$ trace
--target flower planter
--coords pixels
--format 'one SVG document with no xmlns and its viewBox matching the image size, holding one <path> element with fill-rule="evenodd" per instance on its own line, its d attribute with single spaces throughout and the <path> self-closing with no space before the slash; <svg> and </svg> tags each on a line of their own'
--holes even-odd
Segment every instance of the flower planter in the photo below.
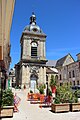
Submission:
<svg viewBox="0 0 80 120">
<path fill-rule="evenodd" d="M 73 111 L 71 112 L 76 111 L 80 111 L 80 103 L 74 103 L 70 104 L 70 111 Z"/>
<path fill-rule="evenodd" d="M 68 112 L 70 109 L 70 104 L 68 103 L 63 103 L 61 104 L 52 104 L 51 107 L 51 111 L 56 112 L 54 113 L 59 112 Z"/>
<path fill-rule="evenodd" d="M 40 102 L 41 104 L 44 103 L 44 99 L 45 95 L 44 94 L 40 94 Z"/>
<path fill-rule="evenodd" d="M 14 106 L 5 106 L 1 108 L 1 113 L 0 117 L 2 118 L 7 117 L 13 117 L 13 112 Z"/>
<path fill-rule="evenodd" d="M 52 93 L 55 93 L 56 91 L 56 87 L 55 86 L 51 86 Z"/>
</svg>

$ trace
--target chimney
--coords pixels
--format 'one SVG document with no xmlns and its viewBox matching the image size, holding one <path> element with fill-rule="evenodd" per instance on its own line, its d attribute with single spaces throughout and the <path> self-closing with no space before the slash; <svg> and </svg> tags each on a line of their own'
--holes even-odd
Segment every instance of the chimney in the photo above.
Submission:
<svg viewBox="0 0 80 120">
<path fill-rule="evenodd" d="M 80 61 L 80 53 L 79 53 L 75 56 L 77 56 L 77 61 Z"/>
</svg>

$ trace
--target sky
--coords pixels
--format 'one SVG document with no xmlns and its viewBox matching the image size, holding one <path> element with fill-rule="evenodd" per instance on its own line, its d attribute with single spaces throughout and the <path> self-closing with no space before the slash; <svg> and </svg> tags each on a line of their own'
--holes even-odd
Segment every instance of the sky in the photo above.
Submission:
<svg viewBox="0 0 80 120">
<path fill-rule="evenodd" d="M 37 25 L 41 26 L 40 27 L 47 36 L 46 41 L 46 59 L 49 60 L 57 60 L 63 57 L 69 53 L 70 53 L 75 60 L 77 60 L 77 58 L 76 54 L 80 53 L 80 0 L 16 0 L 15 4 L 13 17 L 11 29 L 10 35 L 11 47 L 11 54 L 10 54 L 12 59 L 11 63 L 10 68 L 13 68 L 15 64 L 17 64 L 20 60 L 20 55 L 21 51 L 20 46 L 20 39 L 23 31 L 26 26 L 29 25 L 30 19 L 31 14 L 32 16 L 32 12 L 34 12 L 36 16 L 37 20 L 36 18 Z"/>
</svg>

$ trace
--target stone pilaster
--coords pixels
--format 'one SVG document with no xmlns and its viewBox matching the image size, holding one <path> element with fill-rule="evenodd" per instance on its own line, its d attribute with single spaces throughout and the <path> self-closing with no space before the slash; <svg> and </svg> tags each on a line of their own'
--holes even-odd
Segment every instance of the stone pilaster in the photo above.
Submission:
<svg viewBox="0 0 80 120">
<path fill-rule="evenodd" d="M 28 50 L 29 53 L 29 57 L 31 57 L 31 40 L 29 40 L 28 43 L 29 47 L 28 45 L 29 49 L 28 47 L 29 51 Z"/>
<path fill-rule="evenodd" d="M 40 69 L 39 78 L 39 83 L 42 83 L 43 81 L 43 69 L 41 65 Z"/>
<path fill-rule="evenodd" d="M 26 80 L 27 88 L 29 88 L 30 80 L 30 73 L 29 70 L 30 72 L 29 68 L 30 70 L 29 66 L 27 66 L 26 71 Z"/>
<path fill-rule="evenodd" d="M 23 48 L 22 59 L 25 59 L 26 58 L 25 51 L 26 48 L 24 47 L 26 47 L 25 42 L 25 40 L 23 40 Z"/>
<path fill-rule="evenodd" d="M 44 53 L 43 57 L 45 58 L 46 54 L 45 45 L 45 41 L 44 44 Z"/>
<path fill-rule="evenodd" d="M 44 80 L 43 82 L 46 84 L 46 67 L 44 67 L 44 72 L 43 76 Z"/>
<path fill-rule="evenodd" d="M 40 48 L 41 54 L 42 55 L 40 55 L 42 60 L 43 56 L 43 42 L 39 43 L 41 44 L 41 50 Z"/>
</svg>

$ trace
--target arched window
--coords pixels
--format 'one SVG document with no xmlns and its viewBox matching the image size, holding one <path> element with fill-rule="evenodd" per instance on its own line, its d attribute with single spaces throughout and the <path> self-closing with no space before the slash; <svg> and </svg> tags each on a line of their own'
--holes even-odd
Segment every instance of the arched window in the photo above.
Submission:
<svg viewBox="0 0 80 120">
<path fill-rule="evenodd" d="M 56 75 L 55 78 L 56 82 L 58 79 L 58 75 Z"/>
<path fill-rule="evenodd" d="M 31 57 L 37 57 L 37 43 L 36 42 L 32 42 L 31 45 Z"/>
</svg>

